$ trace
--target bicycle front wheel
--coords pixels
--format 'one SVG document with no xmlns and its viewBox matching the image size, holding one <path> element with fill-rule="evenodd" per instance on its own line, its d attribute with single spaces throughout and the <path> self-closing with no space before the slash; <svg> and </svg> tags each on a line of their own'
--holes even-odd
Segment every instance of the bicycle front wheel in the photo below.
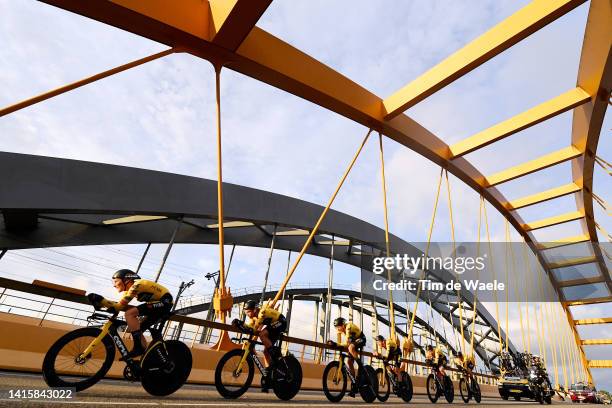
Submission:
<svg viewBox="0 0 612 408">
<path fill-rule="evenodd" d="M 99 328 L 88 327 L 75 330 L 64 335 L 53 344 L 46 354 L 42 365 L 43 378 L 49 387 L 69 387 L 81 391 L 90 387 L 102 379 L 111 367 L 115 354 L 115 346 L 110 336 L 105 336 L 100 344 L 96 346 L 88 356 L 81 356 L 82 352 L 102 333 Z"/>
<path fill-rule="evenodd" d="M 228 399 L 234 399 L 239 397 L 247 391 L 252 382 L 254 374 L 254 364 L 251 358 L 247 358 L 244 364 L 240 368 L 240 362 L 245 351 L 241 349 L 235 349 L 226 353 L 219 361 L 215 370 L 215 386 L 220 395 Z"/>
<path fill-rule="evenodd" d="M 464 402 L 464 403 L 468 403 L 470 399 L 470 392 L 468 383 L 466 379 L 467 378 L 461 378 L 459 382 L 459 389 L 461 397 Z"/>
<path fill-rule="evenodd" d="M 389 375 L 384 368 L 379 368 L 376 370 L 376 374 L 378 382 L 378 388 L 377 397 L 379 401 L 384 402 L 389 399 L 390 393 L 390 382 Z"/>
<path fill-rule="evenodd" d="M 343 397 L 346 391 L 347 385 L 347 377 L 345 372 L 341 370 L 338 361 L 331 361 L 325 368 L 323 374 L 323 391 L 325 395 L 330 402 L 339 402 Z"/>
<path fill-rule="evenodd" d="M 436 381 L 433 374 L 429 374 L 427 378 L 426 383 L 427 394 L 429 399 L 432 403 L 436 403 L 439 397 L 438 388 Z"/>
</svg>

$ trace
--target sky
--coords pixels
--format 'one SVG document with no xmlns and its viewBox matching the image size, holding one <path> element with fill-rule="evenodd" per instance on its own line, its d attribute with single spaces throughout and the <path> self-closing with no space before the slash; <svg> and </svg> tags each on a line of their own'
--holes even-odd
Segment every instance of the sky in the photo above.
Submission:
<svg viewBox="0 0 612 408">
<path fill-rule="evenodd" d="M 52 99 L 0 119 L 0 150 L 122 165 L 216 179 L 214 76 L 210 63 L 183 53 L 160 59 Z M 381 97 L 388 96 L 525 5 L 528 1 L 428 1 L 349 1 L 274 0 L 257 25 L 325 63 Z M 324 205 L 367 129 L 295 96 L 229 70 L 222 71 L 224 181 L 275 192 Z M 405 112 L 450 145 L 575 87 L 588 7 L 586 3 Z M 0 85 L 0 105 L 5 106 L 87 76 L 165 49 L 163 45 L 41 3 L 0 0 Z M 114 295 L 107 279 L 114 269 L 136 266 L 145 245 L 41 249 L 10 253 L 0 261 L 0 276 L 26 280 L 37 277 L 86 289 L 93 287 L 106 296 Z M 408 241 L 423 242 L 427 237 L 439 167 L 390 139 L 385 139 L 386 169 L 391 232 Z M 571 113 L 566 113 L 466 156 L 486 175 L 567 146 L 571 140 Z M 335 209 L 383 227 L 378 146 L 371 138 L 334 204 Z M 218 269 L 217 249 L 211 245 L 175 245 L 162 279 L 174 292 L 182 280 L 196 279 L 186 296 L 209 295 L 213 285 L 202 276 Z M 478 216 L 478 195 L 451 175 L 457 241 L 476 241 Z M 259 285 L 266 266 L 267 250 L 237 247 L 227 283 L 235 289 Z M 571 182 L 569 162 L 499 186 L 509 200 Z M 566 197 L 518 211 L 526 222 L 575 210 L 573 197 Z M 328 260 L 306 256 L 291 282 L 327 282 Z M 537 231 L 535 237 L 541 241 L 580 234 L 578 221 Z M 447 201 L 442 197 L 432 240 L 450 241 Z M 360 270 L 340 264 L 335 265 L 335 284 L 358 285 Z M 287 253 L 276 251 L 272 261 L 271 284 L 279 284 L 286 270 Z M 165 245 L 153 245 L 142 274 L 152 277 L 160 264 Z M 602 131 L 597 154 L 610 162 L 612 149 L 608 135 L 612 122 L 608 113 Z M 574 308 L 575 317 L 612 316 L 610 304 Z M 594 192 L 609 200 L 610 178 L 599 168 L 595 167 Z M 504 219 L 489 206 L 492 240 L 504 241 Z M 611 338 L 612 330 L 599 326 L 579 329 L 585 337 Z M 308 305 L 297 306 L 294 316 L 303 328 L 313 324 Z M 612 374 L 593 370 L 599 388 L 612 388 Z M 596 220 L 610 232 L 612 225 L 604 211 L 595 204 Z M 515 309 L 510 332 L 515 345 L 522 340 Z M 600 346 L 588 349 L 588 358 L 605 358 L 611 354 Z"/>
</svg>

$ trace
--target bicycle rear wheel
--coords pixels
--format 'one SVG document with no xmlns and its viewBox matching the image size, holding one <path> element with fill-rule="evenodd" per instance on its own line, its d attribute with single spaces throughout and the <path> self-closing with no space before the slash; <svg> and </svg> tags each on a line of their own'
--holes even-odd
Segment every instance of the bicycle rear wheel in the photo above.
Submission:
<svg viewBox="0 0 612 408">
<path fill-rule="evenodd" d="M 325 368 L 323 374 L 323 383 L 322 385 L 324 394 L 330 402 L 339 402 L 343 397 L 346 391 L 347 385 L 347 377 L 345 372 L 341 370 L 338 361 L 331 361 Z"/>
<path fill-rule="evenodd" d="M 81 391 L 90 387 L 102 379 L 111 367 L 115 354 L 115 346 L 109 335 L 105 336 L 100 344 L 93 349 L 90 355 L 80 359 L 81 354 L 101 333 L 100 328 L 88 327 L 75 330 L 66 334 L 56 341 L 47 352 L 44 359 L 42 369 L 44 381 L 51 387 L 69 387 Z"/>
<path fill-rule="evenodd" d="M 399 386 L 400 390 L 399 395 L 402 400 L 406 402 L 410 402 L 413 396 L 413 384 L 409 373 L 405 371 L 401 373 L 401 380 Z"/>
<path fill-rule="evenodd" d="M 247 391 L 252 382 L 254 374 L 254 364 L 251 358 L 246 359 L 246 366 L 238 367 L 244 353 L 243 349 L 235 349 L 226 353 L 219 361 L 215 370 L 215 386 L 220 395 L 228 399 L 234 399 L 239 397 Z"/>
<path fill-rule="evenodd" d="M 275 395 L 282 400 L 290 400 L 298 393 L 301 387 L 302 379 L 302 371 L 300 363 L 294 356 L 289 354 L 289 355 L 283 357 L 277 362 L 275 368 L 271 371 L 272 387 Z"/>
<path fill-rule="evenodd" d="M 163 342 L 158 342 L 149 349 L 141 361 L 141 382 L 144 389 L 150 394 L 156 396 L 166 396 L 171 394 L 178 390 L 187 380 L 191 371 L 192 365 L 192 357 L 191 352 L 185 344 L 177 340 L 170 340 Z M 166 363 L 162 360 L 166 358 Z"/>
<path fill-rule="evenodd" d="M 479 384 L 478 383 L 473 377 L 472 379 L 472 395 L 474 398 L 475 402 L 480 403 L 482 398 L 482 396 Z"/>
<path fill-rule="evenodd" d="M 452 381 L 448 375 L 444 375 L 444 394 L 445 398 L 448 403 L 452 403 L 454 399 L 454 386 Z"/>
<path fill-rule="evenodd" d="M 359 386 L 359 392 L 363 400 L 368 403 L 372 403 L 376 400 L 378 392 L 378 381 L 377 377 L 376 372 L 372 366 L 368 365 L 364 365 L 360 367 L 359 372 L 357 377 L 357 381 Z"/>
</svg>

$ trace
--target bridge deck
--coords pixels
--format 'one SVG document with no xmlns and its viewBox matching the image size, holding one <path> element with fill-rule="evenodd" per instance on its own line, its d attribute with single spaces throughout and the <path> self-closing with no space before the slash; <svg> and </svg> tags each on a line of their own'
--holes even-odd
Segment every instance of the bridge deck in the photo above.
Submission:
<svg viewBox="0 0 612 408">
<path fill-rule="evenodd" d="M 76 399 L 64 401 L 17 401 L 5 399 L 9 389 L 45 389 L 46 385 L 40 374 L 15 373 L 11 372 L 0 372 L 0 406 L 32 407 L 53 406 L 88 407 L 97 406 L 101 407 L 160 406 L 227 407 L 239 406 L 262 407 L 273 406 L 308 407 L 312 406 L 321 407 L 352 406 L 358 405 L 371 406 L 362 401 L 359 397 L 355 398 L 345 397 L 341 403 L 336 404 L 330 403 L 320 391 L 301 391 L 294 400 L 287 402 L 279 401 L 272 392 L 265 394 L 256 389 L 248 392 L 241 398 L 236 400 L 225 400 L 219 395 L 213 386 L 195 385 L 186 385 L 174 394 L 165 398 L 152 397 L 144 391 L 138 383 L 131 383 L 119 380 L 104 380 L 91 388 L 78 394 Z M 480 407 L 493 406 L 501 408 L 510 407 L 516 408 L 518 403 L 504 401 L 500 399 L 484 398 Z M 409 405 L 428 406 L 433 406 L 425 395 L 416 395 Z M 401 400 L 392 396 L 384 405 L 407 405 Z M 517 406 L 531 405 L 540 405 L 534 402 L 522 402 Z M 455 403 L 464 405 L 459 396 L 455 395 Z M 555 401 L 552 404 L 559 405 L 568 403 Z"/>
</svg>

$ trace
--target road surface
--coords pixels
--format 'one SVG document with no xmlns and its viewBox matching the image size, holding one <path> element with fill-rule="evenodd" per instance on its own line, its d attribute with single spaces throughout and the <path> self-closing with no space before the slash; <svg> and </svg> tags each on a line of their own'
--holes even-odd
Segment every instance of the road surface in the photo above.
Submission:
<svg viewBox="0 0 612 408">
<path fill-rule="evenodd" d="M 301 391 L 293 400 L 286 402 L 278 400 L 272 392 L 266 394 L 255 388 L 236 400 L 224 400 L 217 392 L 213 386 L 193 385 L 186 385 L 170 396 L 162 398 L 152 397 L 143 390 L 139 384 L 118 380 L 104 380 L 92 387 L 78 394 L 73 400 L 17 400 L 8 398 L 8 390 L 46 389 L 47 388 L 40 374 L 0 372 L 0 407 L 110 407 L 147 407 L 151 406 L 170 407 L 281 407 L 321 407 L 391 405 L 406 405 L 422 407 L 447 405 L 445 401 L 437 404 L 431 404 L 425 395 L 415 395 L 411 403 L 407 404 L 393 396 L 385 403 L 366 404 L 359 398 L 345 397 L 342 402 L 335 404 L 328 401 L 321 391 Z M 510 402 L 496 399 L 484 398 L 479 407 L 514 408 L 525 406 L 540 406 L 533 401 Z M 457 394 L 454 403 L 456 405 L 465 405 Z M 552 405 L 566 405 L 567 403 L 554 401 Z M 474 406 L 474 402 L 469 403 Z"/>
</svg>

